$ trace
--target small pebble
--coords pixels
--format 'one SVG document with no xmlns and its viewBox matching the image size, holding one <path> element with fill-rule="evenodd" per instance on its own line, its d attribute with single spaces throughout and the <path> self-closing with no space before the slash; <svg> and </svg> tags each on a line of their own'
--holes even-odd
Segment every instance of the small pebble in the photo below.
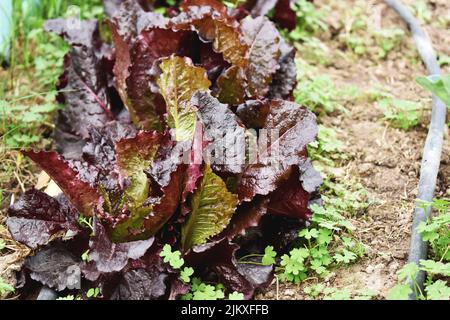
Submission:
<svg viewBox="0 0 450 320">
<path fill-rule="evenodd" d="M 366 268 L 365 272 L 369 274 L 373 273 L 374 271 L 374 267 L 371 265 L 370 265 Z"/>
<path fill-rule="evenodd" d="M 394 262 L 393 262 L 389 265 L 389 269 L 391 272 L 395 272 L 397 269 L 398 271 L 399 265 L 395 260 Z"/>
<path fill-rule="evenodd" d="M 332 272 L 326 276 L 324 280 L 326 281 L 324 282 L 328 282 L 330 281 L 334 278 L 336 277 L 336 273 L 334 272 Z"/>
<path fill-rule="evenodd" d="M 369 163 L 364 163 L 360 165 L 358 169 L 359 169 L 360 174 L 365 173 L 369 174 L 372 168 L 372 165 Z"/>
<path fill-rule="evenodd" d="M 284 295 L 289 296 L 293 296 L 295 295 L 295 291 L 292 289 L 288 289 L 284 291 Z"/>
</svg>

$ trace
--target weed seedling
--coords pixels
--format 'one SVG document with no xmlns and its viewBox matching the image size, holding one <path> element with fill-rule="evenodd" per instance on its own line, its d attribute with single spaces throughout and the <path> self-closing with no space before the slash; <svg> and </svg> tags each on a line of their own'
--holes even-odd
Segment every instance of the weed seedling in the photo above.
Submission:
<svg viewBox="0 0 450 320">
<path fill-rule="evenodd" d="M 424 241 L 427 241 L 431 248 L 428 260 L 420 260 L 420 267 L 413 263 L 405 265 L 398 273 L 398 284 L 393 287 L 389 292 L 388 299 L 399 300 L 406 300 L 413 292 L 420 300 L 446 300 L 450 299 L 450 288 L 446 282 L 439 278 L 450 276 L 450 249 L 450 199 L 434 199 L 432 203 L 423 201 L 419 201 L 419 205 L 427 212 L 431 207 L 435 211 L 435 215 L 429 218 L 427 222 L 423 222 L 418 226 L 418 230 Z M 427 273 L 427 278 L 423 292 L 416 281 L 417 274 L 421 270 Z M 414 285 L 412 290 L 409 283 Z"/>
<path fill-rule="evenodd" d="M 395 99 L 391 99 L 390 98 L 379 101 L 379 106 L 384 112 L 384 118 L 389 122 L 395 127 L 405 130 L 407 130 L 415 126 L 419 123 L 418 111 L 420 108 L 420 104 L 416 102 L 405 100 Z"/>
<path fill-rule="evenodd" d="M 1 277 L 0 278 L 0 296 L 3 296 L 7 294 L 12 293 L 15 291 L 14 287 L 9 284 Z"/>
</svg>

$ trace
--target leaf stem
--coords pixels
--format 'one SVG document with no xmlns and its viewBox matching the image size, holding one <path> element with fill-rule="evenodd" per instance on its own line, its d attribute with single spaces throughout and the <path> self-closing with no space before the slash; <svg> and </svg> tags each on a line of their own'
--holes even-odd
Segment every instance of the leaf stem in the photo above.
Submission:
<svg viewBox="0 0 450 320">
<path fill-rule="evenodd" d="M 265 255 L 263 254 L 248 254 L 250 255 L 246 255 L 240 258 L 239 261 L 244 260 L 247 258 L 256 257 L 262 257 Z"/>
</svg>

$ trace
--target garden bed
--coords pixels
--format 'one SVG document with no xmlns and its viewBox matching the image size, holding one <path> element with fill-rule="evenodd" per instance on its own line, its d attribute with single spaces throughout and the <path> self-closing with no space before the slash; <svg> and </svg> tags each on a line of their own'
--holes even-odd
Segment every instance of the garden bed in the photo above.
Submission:
<svg viewBox="0 0 450 320">
<path fill-rule="evenodd" d="M 296 43 L 299 86 L 296 90 L 318 90 L 323 96 L 312 101 L 308 96 L 300 98 L 300 102 L 319 115 L 319 124 L 326 128 L 331 128 L 335 133 L 319 137 L 319 141 L 334 145 L 328 150 L 313 153 L 314 164 L 326 177 L 324 194 L 344 202 L 349 208 L 344 216 L 355 228 L 351 233 L 352 239 L 365 248 L 356 262 L 337 264 L 322 280 L 314 273 L 299 285 L 282 283 L 276 278 L 264 293 L 256 297 L 263 299 L 310 299 L 312 294 L 305 294 L 303 289 L 319 283 L 340 293 L 342 298 L 354 296 L 385 298 L 397 280 L 396 272 L 406 263 L 409 247 L 412 217 L 415 205 L 422 150 L 427 131 L 431 107 L 430 94 L 419 87 L 414 80 L 417 76 L 426 74 L 407 29 L 398 16 L 381 1 L 356 1 L 352 11 L 343 2 L 330 1 L 313 1 L 320 10 L 330 5 L 333 11 L 325 20 L 329 30 L 315 32 L 320 42 L 302 41 Z M 444 28 L 450 22 L 438 22 L 442 12 L 448 12 L 450 6 L 444 1 L 434 1 L 428 5 L 430 17 L 425 25 L 441 57 L 450 56 L 450 37 Z M 11 240 L 5 229 L 1 229 L 2 238 L 6 240 L 8 252 L 0 257 L 0 274 L 6 279 L 14 281 L 14 271 L 19 270 L 23 258 L 29 254 L 29 250 Z M 437 188 L 436 198 L 450 197 L 450 147 L 447 131 Z M 17 197 L 25 186 L 35 184 L 38 172 L 21 171 L 19 177 L 10 180 L 7 196 Z M 400 117 L 387 111 L 391 106 L 417 107 L 417 118 Z M 377 38 L 376 27 L 396 34 L 400 28 L 404 34 L 384 43 L 387 37 Z M 450 65 L 443 63 L 444 74 L 449 72 Z M 360 20 L 365 21 L 365 26 L 357 27 Z M 380 52 L 380 45 L 385 45 L 385 52 Z M 317 80 L 321 76 L 329 77 L 324 80 Z"/>
</svg>

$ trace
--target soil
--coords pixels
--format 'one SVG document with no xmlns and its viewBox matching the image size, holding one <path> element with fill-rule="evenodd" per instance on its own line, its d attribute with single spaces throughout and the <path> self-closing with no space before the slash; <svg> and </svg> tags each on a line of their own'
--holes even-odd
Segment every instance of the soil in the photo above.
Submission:
<svg viewBox="0 0 450 320">
<path fill-rule="evenodd" d="M 313 1 L 319 6 L 330 5 L 333 9 L 328 22 L 335 30 L 344 29 L 348 18 L 348 8 L 360 7 L 373 19 L 381 23 L 382 28 L 402 28 L 405 32 L 405 37 L 399 48 L 390 53 L 386 59 L 335 59 L 340 61 L 321 69 L 321 74 L 330 75 L 338 86 L 355 85 L 362 91 L 377 87 L 384 87 L 396 98 L 420 102 L 424 105 L 420 125 L 408 131 L 393 128 L 383 120 L 383 111 L 378 107 L 376 102 L 358 101 L 349 102 L 345 106 L 351 113 L 320 118 L 324 125 L 337 129 L 339 139 L 347 143 L 343 152 L 349 155 L 349 160 L 342 163 L 341 180 L 359 181 L 369 193 L 369 198 L 376 200 L 364 214 L 352 218 L 351 222 L 356 226 L 355 236 L 367 246 L 367 255 L 357 263 L 347 268 L 336 270 L 325 280 L 326 286 L 354 291 L 369 289 L 380 298 L 386 297 L 388 291 L 396 282 L 396 273 L 407 261 L 409 249 L 411 225 L 418 185 L 423 146 L 426 138 L 431 106 L 430 94 L 419 87 L 414 80 L 417 76 L 426 74 L 426 70 L 422 64 L 406 26 L 398 16 L 382 1 Z M 450 197 L 450 140 L 447 128 L 439 178 L 435 197 Z M 306 285 L 278 284 L 274 281 L 270 288 L 258 298 L 263 299 L 309 299 L 302 292 L 301 287 Z M 450 31 L 437 24 L 425 25 L 438 53 L 450 55 Z M 433 15 L 432 21 L 437 21 L 445 13 L 448 17 L 450 13 L 450 2 L 444 1 L 427 1 Z M 339 52 L 343 48 L 336 35 L 322 39 L 331 50 L 330 55 L 337 57 L 343 57 Z M 307 285 L 311 285 L 318 280 L 313 279 Z M 448 65 L 443 71 L 449 73 Z"/>
</svg>

